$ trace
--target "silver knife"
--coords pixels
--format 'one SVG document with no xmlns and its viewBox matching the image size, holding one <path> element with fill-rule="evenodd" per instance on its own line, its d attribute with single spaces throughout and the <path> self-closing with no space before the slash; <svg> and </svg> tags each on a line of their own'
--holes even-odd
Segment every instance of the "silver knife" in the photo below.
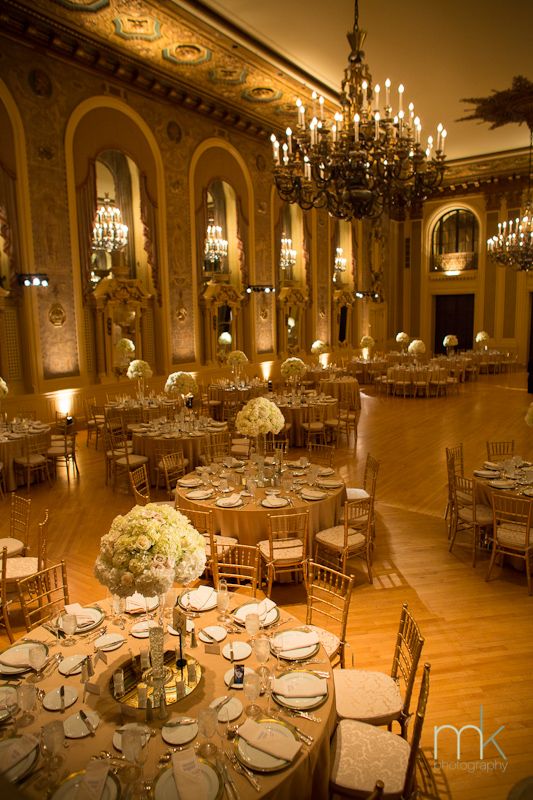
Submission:
<svg viewBox="0 0 533 800">
<path fill-rule="evenodd" d="M 209 643 L 213 643 L 216 644 L 218 643 L 216 639 L 209 633 L 204 629 L 200 629 L 197 634 L 201 634 L 207 638 Z"/>
<path fill-rule="evenodd" d="M 65 708 L 65 686 L 62 684 L 59 689 L 60 705 L 60 712 L 64 714 Z"/>
<path fill-rule="evenodd" d="M 95 736 L 95 728 L 91 721 L 88 718 L 84 710 L 80 708 L 79 712 L 79 716 L 82 721 L 86 727 L 90 735 L 93 737 Z"/>
<path fill-rule="evenodd" d="M 231 790 L 231 794 L 234 800 L 240 800 L 240 796 L 235 783 L 229 775 L 225 765 L 221 759 L 217 759 L 217 765 L 222 775 L 226 790 L 229 788 Z"/>
</svg>

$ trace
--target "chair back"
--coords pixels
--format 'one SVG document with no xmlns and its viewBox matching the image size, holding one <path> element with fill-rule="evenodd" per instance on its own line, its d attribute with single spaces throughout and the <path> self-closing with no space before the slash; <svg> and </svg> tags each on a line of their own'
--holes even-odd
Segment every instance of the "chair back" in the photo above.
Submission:
<svg viewBox="0 0 533 800">
<path fill-rule="evenodd" d="M 269 542 L 270 560 L 275 561 L 279 551 L 283 551 L 283 559 L 291 561 L 291 549 L 298 553 L 298 560 L 303 564 L 307 558 L 309 522 L 309 509 L 304 512 L 274 515 L 268 514 L 269 530 Z M 289 568 L 293 570 L 294 566 Z"/>
<path fill-rule="evenodd" d="M 454 457 L 454 472 L 459 475 L 464 476 L 464 465 L 463 444 L 461 443 L 457 445 L 450 447 L 446 447 L 446 458 L 448 463 L 450 457 Z"/>
<path fill-rule="evenodd" d="M 174 489 L 175 491 L 177 479 L 185 474 L 185 465 L 183 451 L 181 450 L 177 450 L 162 456 L 161 463 L 162 470 L 165 478 L 165 485 L 169 498 L 172 498 L 172 493 Z"/>
<path fill-rule="evenodd" d="M 211 554 L 213 581 L 216 589 L 220 580 L 225 579 L 229 588 L 247 589 L 254 598 L 257 594 L 259 569 L 259 551 L 257 546 L 253 546 L 238 544 L 233 545 L 229 548 L 225 548 L 219 556 L 214 536 L 211 533 Z"/>
<path fill-rule="evenodd" d="M 346 629 L 354 578 L 324 565 L 308 559 L 304 573 L 307 595 L 306 624 L 316 624 L 329 630 L 333 627 L 340 640 L 339 659 L 340 663 L 344 663 L 344 650 L 346 646 Z"/>
<path fill-rule="evenodd" d="M 11 492 L 10 537 L 18 539 L 23 542 L 26 550 L 28 544 L 30 515 L 31 509 L 31 498 L 26 499 L 16 494 L 16 492 Z"/>
<path fill-rule="evenodd" d="M 8 609 L 7 586 L 7 560 L 8 558 L 6 546 L 2 550 L 1 574 L 0 603 L 4 627 L 6 628 L 6 632 L 11 643 L 15 640 L 14 639 L 10 623 Z"/>
<path fill-rule="evenodd" d="M 47 549 L 48 527 L 49 518 L 48 513 L 48 509 L 45 509 L 45 515 L 43 521 L 38 523 L 37 552 L 37 561 L 38 571 L 45 569 L 47 560 Z"/>
<path fill-rule="evenodd" d="M 403 706 L 400 721 L 403 734 L 409 717 L 409 710 L 415 678 L 425 638 L 421 635 L 418 625 L 408 609 L 408 603 L 403 603 L 391 670 L 391 677 L 396 681 L 402 680 L 403 686 Z"/>
<path fill-rule="evenodd" d="M 426 711 L 430 685 L 430 664 L 425 662 L 424 666 L 414 723 L 410 749 L 402 798 L 412 798 L 415 787 L 416 769 L 418 754 Z"/>
<path fill-rule="evenodd" d="M 65 562 L 61 561 L 60 563 L 42 570 L 26 578 L 20 579 L 17 583 L 18 593 L 26 630 L 29 631 L 58 615 L 69 602 L 67 575 Z"/>
<path fill-rule="evenodd" d="M 319 464 L 324 466 L 331 467 L 333 463 L 334 450 L 334 446 L 317 443 L 310 440 L 307 446 L 308 455 L 309 459 L 312 463 Z"/>
<path fill-rule="evenodd" d="M 129 472 L 129 479 L 136 505 L 143 506 L 151 502 L 150 493 L 150 486 L 146 464 L 142 464 L 140 467 Z"/>
<path fill-rule="evenodd" d="M 472 507 L 474 499 L 474 484 L 472 479 L 463 476 L 455 473 L 451 475 L 452 485 L 452 498 L 455 509 L 464 508 L 466 505 Z"/>
<path fill-rule="evenodd" d="M 531 535 L 531 528 L 533 524 L 533 501 L 526 498 L 516 497 L 506 494 L 493 492 L 492 499 L 494 539 L 497 547 L 510 550 L 525 551 L 530 547 Z"/>
<path fill-rule="evenodd" d="M 220 458 L 230 454 L 231 448 L 231 437 L 229 431 L 223 430 L 223 431 L 210 433 L 209 450 L 209 455 L 212 462 L 215 458 Z"/>
<path fill-rule="evenodd" d="M 488 460 L 497 461 L 501 461 L 511 457 L 514 455 L 515 444 L 514 440 L 510 440 L 506 441 L 487 441 L 486 443 Z"/>
<path fill-rule="evenodd" d="M 375 496 L 376 486 L 380 463 L 377 459 L 370 454 L 367 454 L 365 465 L 365 470 L 364 474 L 363 487 L 373 499 Z"/>
</svg>

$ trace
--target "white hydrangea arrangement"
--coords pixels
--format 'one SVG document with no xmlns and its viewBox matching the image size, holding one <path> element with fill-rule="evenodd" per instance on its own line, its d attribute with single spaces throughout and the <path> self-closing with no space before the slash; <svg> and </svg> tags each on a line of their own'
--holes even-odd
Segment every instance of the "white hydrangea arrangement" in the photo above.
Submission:
<svg viewBox="0 0 533 800">
<path fill-rule="evenodd" d="M 0 377 L 0 399 L 1 399 L 7 396 L 9 389 L 8 391 L 8 386 L 6 382 L 3 378 Z"/>
<path fill-rule="evenodd" d="M 456 336 L 452 334 L 449 334 L 444 337 L 443 342 L 443 346 L 446 347 L 455 347 L 458 345 L 458 341 L 457 336 Z"/>
<path fill-rule="evenodd" d="M 173 395 L 196 395 L 198 392 L 198 386 L 194 376 L 189 373 L 180 371 L 169 374 L 164 389 L 165 392 Z"/>
<path fill-rule="evenodd" d="M 175 580 L 179 583 L 186 584 L 200 576 L 204 572 L 206 560 L 204 537 L 192 526 L 188 519 L 171 506 L 150 503 L 145 506 L 136 506 L 124 516 L 120 515 L 113 520 L 109 532 L 102 537 L 99 556 L 96 561 L 94 570 L 96 578 L 114 594 L 125 598 L 135 592 L 139 592 L 145 596 L 161 595 L 169 589 Z"/>
<path fill-rule="evenodd" d="M 307 367 L 303 360 L 297 357 L 289 357 L 281 364 L 280 371 L 281 375 L 284 380 L 289 380 L 294 379 L 298 380 L 303 378 L 307 371 Z"/>
<path fill-rule="evenodd" d="M 116 346 L 116 350 L 121 353 L 125 355 L 134 353 L 136 348 L 134 343 L 131 339 L 127 338 L 122 338 L 118 340 Z"/>
<path fill-rule="evenodd" d="M 235 426 L 238 432 L 244 435 L 253 437 L 263 434 L 272 433 L 276 434 L 281 431 L 285 423 L 285 418 L 277 406 L 271 401 L 263 397 L 257 397 L 249 401 L 238 413 L 236 417 Z"/>
<path fill-rule="evenodd" d="M 405 345 L 409 342 L 410 337 L 409 336 L 406 332 L 398 332 L 396 336 L 396 341 L 398 344 Z"/>
<path fill-rule="evenodd" d="M 525 421 L 528 426 L 532 426 L 533 428 L 533 401 L 529 406 L 525 417 Z"/>
<path fill-rule="evenodd" d="M 411 355 L 423 355 L 426 351 L 426 347 L 423 341 L 419 339 L 415 339 L 409 344 L 408 351 Z"/>
<path fill-rule="evenodd" d="M 127 371 L 127 377 L 130 379 L 136 379 L 138 380 L 151 378 L 153 374 L 149 364 L 145 361 L 140 359 L 136 359 L 131 361 Z"/>
<path fill-rule="evenodd" d="M 248 358 L 244 352 L 240 350 L 233 350 L 228 354 L 227 359 L 227 363 L 229 367 L 239 366 L 243 364 L 248 362 Z"/>
<path fill-rule="evenodd" d="M 476 334 L 475 339 L 476 343 L 483 343 L 489 340 L 489 334 L 485 331 L 480 331 Z"/>
<path fill-rule="evenodd" d="M 360 341 L 360 347 L 363 348 L 370 348 L 374 346 L 375 344 L 375 340 L 369 335 L 363 335 Z"/>
<path fill-rule="evenodd" d="M 320 355 L 328 351 L 327 345 L 321 340 L 317 339 L 312 343 L 311 348 L 311 353 L 314 355 Z"/>
</svg>

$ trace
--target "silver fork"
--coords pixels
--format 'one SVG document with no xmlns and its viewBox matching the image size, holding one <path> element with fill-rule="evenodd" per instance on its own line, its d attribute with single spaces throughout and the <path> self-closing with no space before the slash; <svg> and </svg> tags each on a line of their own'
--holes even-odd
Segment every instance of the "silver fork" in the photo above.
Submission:
<svg viewBox="0 0 533 800">
<path fill-rule="evenodd" d="M 246 777 L 249 782 L 257 792 L 261 792 L 261 785 L 252 772 L 246 767 L 242 765 L 231 751 L 224 750 L 226 757 L 229 761 L 236 772 Z"/>
</svg>

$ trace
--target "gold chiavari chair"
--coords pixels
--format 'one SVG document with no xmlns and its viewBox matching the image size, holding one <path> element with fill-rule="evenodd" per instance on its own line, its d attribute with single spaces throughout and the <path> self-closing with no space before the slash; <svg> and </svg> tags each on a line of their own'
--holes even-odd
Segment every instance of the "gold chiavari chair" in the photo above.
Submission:
<svg viewBox="0 0 533 800">
<path fill-rule="evenodd" d="M 315 561 L 322 563 L 328 563 L 345 572 L 347 566 L 347 562 L 355 557 L 360 557 L 366 562 L 369 583 L 373 583 L 372 570 L 373 538 L 372 533 L 373 520 L 371 498 L 347 501 L 343 506 L 344 515 L 343 524 L 324 529 L 316 533 L 314 540 L 315 548 Z"/>
<path fill-rule="evenodd" d="M 307 596 L 306 615 L 306 625 L 316 632 L 333 666 L 345 666 L 346 634 L 346 630 L 353 585 L 353 577 L 308 559 L 304 573 Z"/>
<path fill-rule="evenodd" d="M 151 502 L 150 491 L 150 486 L 146 464 L 142 464 L 140 467 L 129 472 L 129 479 L 136 505 L 143 506 Z"/>
<path fill-rule="evenodd" d="M 50 473 L 48 467 L 48 462 L 47 455 L 48 443 L 46 434 L 33 434 L 25 437 L 24 446 L 24 455 L 14 459 L 13 463 L 15 475 L 22 476 L 23 481 L 26 485 L 29 493 L 32 478 L 46 478 L 51 487 L 52 483 Z"/>
<path fill-rule="evenodd" d="M 307 557 L 309 530 L 309 509 L 301 513 L 297 512 L 276 515 L 268 514 L 269 526 L 269 540 L 260 541 L 258 545 L 262 564 L 266 570 L 267 584 L 267 597 L 271 596 L 273 581 L 278 579 L 282 575 L 292 574 L 296 580 L 304 575 L 305 564 Z"/>
<path fill-rule="evenodd" d="M 0 539 L 0 548 L 7 548 L 8 557 L 19 556 L 25 556 L 28 549 L 29 533 L 29 527 L 32 498 L 23 498 L 12 491 L 11 495 L 10 518 L 10 526 L 9 537 Z"/>
<path fill-rule="evenodd" d="M 489 580 L 497 558 L 507 555 L 524 560 L 527 578 L 528 594 L 532 594 L 533 584 L 532 577 L 533 539 L 531 532 L 533 525 L 533 501 L 522 497 L 514 497 L 510 495 L 494 492 L 492 496 L 493 522 L 493 539 L 492 552 L 486 579 Z"/>
<path fill-rule="evenodd" d="M 42 570 L 29 577 L 22 579 L 18 582 L 18 596 L 23 615 L 26 630 L 30 631 L 47 621 L 52 619 L 59 615 L 64 608 L 69 602 L 69 596 L 67 574 L 65 562 L 61 561 L 60 563 Z"/>
<path fill-rule="evenodd" d="M 497 462 L 505 460 L 514 456 L 515 446 L 514 440 L 510 440 L 508 441 L 487 441 L 486 444 L 488 460 Z"/>
<path fill-rule="evenodd" d="M 211 560 L 214 585 L 217 589 L 220 579 L 225 579 L 229 588 L 249 591 L 252 597 L 256 597 L 259 577 L 259 551 L 257 546 L 244 545 L 238 543 L 224 550 L 220 557 L 218 556 L 216 544 L 213 539 L 211 546 Z"/>
</svg>

